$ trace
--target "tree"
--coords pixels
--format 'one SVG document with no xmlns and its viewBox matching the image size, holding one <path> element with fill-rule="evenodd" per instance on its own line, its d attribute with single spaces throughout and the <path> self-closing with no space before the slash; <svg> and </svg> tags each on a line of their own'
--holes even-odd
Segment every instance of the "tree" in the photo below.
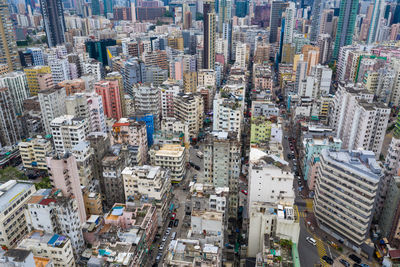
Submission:
<svg viewBox="0 0 400 267">
<path fill-rule="evenodd" d="M 196 12 L 196 21 L 199 21 L 204 19 L 204 15 L 202 13 Z"/>
<path fill-rule="evenodd" d="M 36 190 L 43 189 L 48 189 L 52 188 L 52 187 L 49 177 L 44 177 L 41 182 L 35 183 Z"/>
</svg>

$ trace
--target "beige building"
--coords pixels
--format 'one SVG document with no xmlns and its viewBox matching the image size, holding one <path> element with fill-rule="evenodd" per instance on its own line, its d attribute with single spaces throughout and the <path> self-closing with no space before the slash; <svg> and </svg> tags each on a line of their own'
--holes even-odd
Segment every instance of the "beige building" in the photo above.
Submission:
<svg viewBox="0 0 400 267">
<path fill-rule="evenodd" d="M 138 200 L 143 196 L 150 200 L 155 201 L 157 207 L 159 224 L 163 223 L 167 216 L 171 197 L 171 188 L 170 171 L 159 166 L 155 166 L 143 165 L 145 166 L 126 167 L 122 172 L 125 195 L 127 205 Z"/>
<path fill-rule="evenodd" d="M 211 86 L 216 86 L 216 74 L 215 70 L 211 69 L 201 69 L 200 71 L 199 69 L 197 76 L 198 76 L 197 83 L 198 87 L 202 86 L 206 87 Z"/>
<path fill-rule="evenodd" d="M 0 245 L 4 245 L 8 247 L 12 247 L 28 233 L 28 228 L 24 212 L 26 203 L 30 198 L 32 194 L 36 191 L 34 184 L 29 182 L 21 182 L 14 180 L 10 180 L 0 186 Z"/>
<path fill-rule="evenodd" d="M 28 139 L 24 142 L 20 142 L 18 145 L 24 167 L 26 168 L 30 168 L 47 170 L 46 158 L 46 154 L 52 152 L 52 145 L 50 139 L 45 139 L 40 136 L 36 138 L 32 139 Z"/>
<path fill-rule="evenodd" d="M 166 144 L 158 149 L 154 147 L 150 152 L 150 159 L 152 165 L 159 166 L 170 170 L 171 182 L 180 182 L 185 175 L 186 171 L 186 164 L 188 160 L 188 156 L 187 153 L 186 148 L 180 145 L 172 144 Z"/>
<path fill-rule="evenodd" d="M 198 94 L 186 94 L 180 93 L 175 97 L 174 102 L 174 116 L 178 119 L 189 124 L 189 134 L 191 138 L 197 138 L 200 130 L 203 126 L 204 107 L 203 100 L 202 96 Z"/>
<path fill-rule="evenodd" d="M 54 266 L 63 267 L 71 267 L 76 266 L 71 243 L 70 239 L 66 236 L 55 234 L 50 234 L 40 231 L 32 231 L 26 238 L 22 240 L 17 248 L 29 250 L 33 252 L 34 256 L 52 259 Z"/>
</svg>

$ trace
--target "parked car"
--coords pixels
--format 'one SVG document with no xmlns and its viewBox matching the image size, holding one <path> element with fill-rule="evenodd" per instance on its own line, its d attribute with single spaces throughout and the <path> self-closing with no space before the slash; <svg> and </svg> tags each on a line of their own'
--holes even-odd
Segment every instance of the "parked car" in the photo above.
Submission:
<svg viewBox="0 0 400 267">
<path fill-rule="evenodd" d="M 168 227 L 171 227 L 172 229 L 174 222 L 171 220 L 168 225 Z"/>
<path fill-rule="evenodd" d="M 332 259 L 326 255 L 325 254 L 322 258 L 325 262 L 331 265 L 333 264 L 333 259 Z"/>
<path fill-rule="evenodd" d="M 369 265 L 363 263 L 359 265 L 363 266 L 361 267 L 369 267 Z"/>
<path fill-rule="evenodd" d="M 247 190 L 241 190 L 241 191 L 244 195 L 248 195 L 248 194 Z"/>
<path fill-rule="evenodd" d="M 344 259 L 340 259 L 339 262 L 343 264 L 342 265 L 346 267 L 350 267 L 350 263 L 348 262 Z"/>
<path fill-rule="evenodd" d="M 172 213 L 170 219 L 173 220 L 176 218 L 176 213 Z"/>
<path fill-rule="evenodd" d="M 205 156 L 204 155 L 201 151 L 198 151 L 196 154 L 197 157 L 201 159 Z"/>
<path fill-rule="evenodd" d="M 316 242 L 315 239 L 314 239 L 310 237 L 306 237 L 307 242 L 308 242 L 313 245 L 316 246 Z"/>
<path fill-rule="evenodd" d="M 200 170 L 200 167 L 197 165 L 196 165 L 193 167 L 197 170 Z"/>
<path fill-rule="evenodd" d="M 179 223 L 179 219 L 176 219 L 174 223 L 174 226 L 177 227 Z"/>
<path fill-rule="evenodd" d="M 159 253 L 156 258 L 156 263 L 158 263 L 160 261 L 161 257 L 161 256 Z"/>
<path fill-rule="evenodd" d="M 160 252 L 161 251 L 164 249 L 164 245 L 162 243 L 159 248 Z"/>
<path fill-rule="evenodd" d="M 349 257 L 349 258 L 355 262 L 355 263 L 360 264 L 361 262 L 361 258 L 360 258 L 354 254 L 350 254 Z"/>
<path fill-rule="evenodd" d="M 353 267 L 362 267 L 360 264 L 355 263 L 354 262 Z"/>
<path fill-rule="evenodd" d="M 164 243 L 167 239 L 167 236 L 165 236 L 167 235 L 163 236 L 162 240 Z"/>
</svg>

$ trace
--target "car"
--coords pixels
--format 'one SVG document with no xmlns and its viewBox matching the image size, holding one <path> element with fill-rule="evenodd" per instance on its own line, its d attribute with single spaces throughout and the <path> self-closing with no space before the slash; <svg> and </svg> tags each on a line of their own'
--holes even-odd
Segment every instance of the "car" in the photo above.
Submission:
<svg viewBox="0 0 400 267">
<path fill-rule="evenodd" d="M 171 230 L 169 229 L 167 229 L 165 233 L 166 237 L 167 236 L 169 235 Z"/>
<path fill-rule="evenodd" d="M 325 254 L 322 258 L 325 262 L 331 265 L 333 264 L 333 259 L 332 259 L 326 255 Z"/>
<path fill-rule="evenodd" d="M 164 245 L 162 244 L 159 246 L 159 250 L 162 251 L 164 249 Z"/>
<path fill-rule="evenodd" d="M 168 225 L 168 227 L 171 227 L 172 228 L 174 222 L 172 221 L 174 220 L 171 220 Z"/>
<path fill-rule="evenodd" d="M 176 218 L 176 213 L 172 213 L 170 219 L 173 220 Z"/>
<path fill-rule="evenodd" d="M 293 161 L 293 166 L 297 166 L 297 165 L 296 161 Z"/>
<path fill-rule="evenodd" d="M 241 191 L 244 195 L 248 195 L 248 194 L 247 190 L 241 190 Z"/>
<path fill-rule="evenodd" d="M 369 267 L 369 265 L 363 263 L 359 265 L 363 266 L 361 267 Z"/>
<path fill-rule="evenodd" d="M 162 240 L 164 243 L 167 239 L 167 236 L 163 236 Z"/>
<path fill-rule="evenodd" d="M 361 265 L 356 263 L 355 264 L 354 262 L 353 267 L 361 267 Z"/>
<path fill-rule="evenodd" d="M 361 258 L 360 258 L 354 254 L 350 254 L 349 257 L 349 258 L 355 262 L 355 263 L 360 264 L 361 262 Z"/>
<path fill-rule="evenodd" d="M 197 170 L 200 170 L 200 167 L 197 165 L 196 165 L 193 167 Z"/>
<path fill-rule="evenodd" d="M 179 219 L 176 219 L 174 223 L 174 226 L 177 227 L 179 223 Z"/>
<path fill-rule="evenodd" d="M 342 265 L 346 267 L 350 267 L 350 263 L 348 262 L 344 259 L 340 259 L 339 262 L 343 264 Z"/>
<path fill-rule="evenodd" d="M 314 239 L 310 237 L 306 237 L 307 242 L 308 242 L 313 245 L 316 246 L 316 242 L 315 239 Z"/>
<path fill-rule="evenodd" d="M 156 262 L 158 263 L 160 261 L 161 257 L 161 256 L 159 253 L 156 258 Z"/>
</svg>

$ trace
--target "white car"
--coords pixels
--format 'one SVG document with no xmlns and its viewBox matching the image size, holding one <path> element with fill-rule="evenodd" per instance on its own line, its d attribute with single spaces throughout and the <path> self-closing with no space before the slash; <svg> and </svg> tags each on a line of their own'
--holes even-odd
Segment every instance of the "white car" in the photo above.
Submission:
<svg viewBox="0 0 400 267">
<path fill-rule="evenodd" d="M 167 236 L 164 236 L 162 239 L 163 243 L 164 242 L 167 240 Z"/>
<path fill-rule="evenodd" d="M 159 250 L 163 250 L 164 249 L 164 245 L 160 245 L 159 248 Z"/>
<path fill-rule="evenodd" d="M 308 237 L 306 237 L 306 240 L 311 244 L 315 246 L 316 246 L 316 240 L 312 238 Z"/>
</svg>

